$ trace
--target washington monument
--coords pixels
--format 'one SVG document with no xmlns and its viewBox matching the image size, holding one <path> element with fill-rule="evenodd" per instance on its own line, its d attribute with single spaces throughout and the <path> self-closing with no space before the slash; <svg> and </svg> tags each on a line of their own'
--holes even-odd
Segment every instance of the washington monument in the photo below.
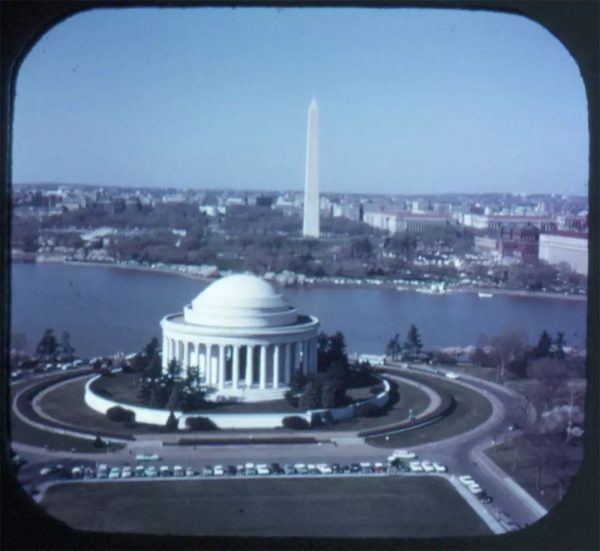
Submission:
<svg viewBox="0 0 600 551">
<path fill-rule="evenodd" d="M 303 237 L 319 238 L 320 229 L 319 228 L 319 139 L 318 116 L 318 106 L 315 98 L 313 98 L 310 104 L 308 114 L 306 159 L 305 188 L 303 226 Z"/>
</svg>

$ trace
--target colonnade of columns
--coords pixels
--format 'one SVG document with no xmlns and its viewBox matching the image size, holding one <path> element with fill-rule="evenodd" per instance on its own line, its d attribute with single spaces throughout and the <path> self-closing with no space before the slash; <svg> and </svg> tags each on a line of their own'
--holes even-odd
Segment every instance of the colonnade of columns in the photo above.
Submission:
<svg viewBox="0 0 600 551">
<path fill-rule="evenodd" d="M 257 388 L 261 389 L 286 387 L 290 385 L 293 373 L 298 370 L 307 373 L 316 371 L 317 357 L 316 342 L 315 338 L 291 342 L 272 344 L 240 343 L 230 344 L 190 341 L 163 336 L 163 372 L 167 372 L 169 364 L 173 359 L 177 361 L 180 369 L 180 375 L 185 378 L 191 373 L 195 373 L 200 383 L 223 389 Z"/>
</svg>

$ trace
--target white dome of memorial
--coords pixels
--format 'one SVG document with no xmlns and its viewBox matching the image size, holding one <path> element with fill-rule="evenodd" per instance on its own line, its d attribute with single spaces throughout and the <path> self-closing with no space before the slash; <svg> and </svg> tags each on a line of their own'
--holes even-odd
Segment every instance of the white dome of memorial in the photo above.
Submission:
<svg viewBox="0 0 600 551">
<path fill-rule="evenodd" d="M 293 372 L 299 369 L 305 373 L 315 372 L 317 368 L 316 338 L 319 326 L 318 318 L 301 314 L 270 284 L 256 276 L 243 274 L 226 277 L 211 284 L 185 307 L 182 313 L 167 315 L 161 322 L 163 334 L 163 372 L 167 371 L 169 363 L 174 359 L 178 362 L 181 376 L 185 378 L 191 375 L 208 390 L 207 399 L 235 399 L 245 401 L 261 401 L 281 398 L 289 388 Z"/>
</svg>

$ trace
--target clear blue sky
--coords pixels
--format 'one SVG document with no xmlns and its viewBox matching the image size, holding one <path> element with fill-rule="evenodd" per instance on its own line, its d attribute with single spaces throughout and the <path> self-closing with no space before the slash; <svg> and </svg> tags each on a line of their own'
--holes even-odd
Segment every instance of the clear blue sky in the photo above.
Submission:
<svg viewBox="0 0 600 551">
<path fill-rule="evenodd" d="M 520 16 L 451 10 L 267 9 L 131 9 L 95 11 L 77 15 L 48 31 L 27 57 L 18 76 L 15 108 L 13 179 L 15 183 L 38 182 L 92 183 L 134 186 L 224 187 L 281 190 L 303 188 L 307 110 L 312 97 L 317 97 L 320 113 L 321 191 L 422 193 L 515 191 L 587 194 L 588 171 L 587 102 L 578 68 L 563 45 L 542 27 Z"/>
</svg>

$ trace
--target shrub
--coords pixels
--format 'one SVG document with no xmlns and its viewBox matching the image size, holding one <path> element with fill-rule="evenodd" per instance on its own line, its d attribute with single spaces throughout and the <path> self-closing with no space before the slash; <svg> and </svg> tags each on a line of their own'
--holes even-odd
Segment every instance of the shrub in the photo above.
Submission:
<svg viewBox="0 0 600 551">
<path fill-rule="evenodd" d="M 313 428 L 318 428 L 323 427 L 324 424 L 322 418 L 320 414 L 313 414 L 311 418 L 310 427 Z"/>
<path fill-rule="evenodd" d="M 298 407 L 298 403 L 299 401 L 297 396 L 290 390 L 287 390 L 285 394 L 285 399 L 288 404 L 293 407 L 296 408 Z"/>
<path fill-rule="evenodd" d="M 206 417 L 195 416 L 193 417 L 188 417 L 186 420 L 186 426 L 188 430 L 201 431 L 205 431 L 218 430 L 217 425 L 210 419 Z"/>
<path fill-rule="evenodd" d="M 178 422 L 176 417 L 175 416 L 173 411 L 171 411 L 167 420 L 165 424 L 165 429 L 170 432 L 175 432 L 178 428 Z"/>
<path fill-rule="evenodd" d="M 295 430 L 306 430 L 310 428 L 308 421 L 302 417 L 296 416 L 288 416 L 282 419 L 282 426 L 285 428 Z"/>
<path fill-rule="evenodd" d="M 321 420 L 325 425 L 329 425 L 334 424 L 335 420 L 332 413 L 330 411 L 326 411 L 320 415 L 321 419 Z"/>
<path fill-rule="evenodd" d="M 360 404 L 357 408 L 357 412 L 359 416 L 364 417 L 374 417 L 380 415 L 380 408 L 372 403 L 367 402 Z"/>
<path fill-rule="evenodd" d="M 135 422 L 135 413 L 132 411 L 127 409 L 120 406 L 115 406 L 110 408 L 106 411 L 106 415 L 108 419 L 114 422 L 127 423 L 131 423 Z"/>
</svg>

